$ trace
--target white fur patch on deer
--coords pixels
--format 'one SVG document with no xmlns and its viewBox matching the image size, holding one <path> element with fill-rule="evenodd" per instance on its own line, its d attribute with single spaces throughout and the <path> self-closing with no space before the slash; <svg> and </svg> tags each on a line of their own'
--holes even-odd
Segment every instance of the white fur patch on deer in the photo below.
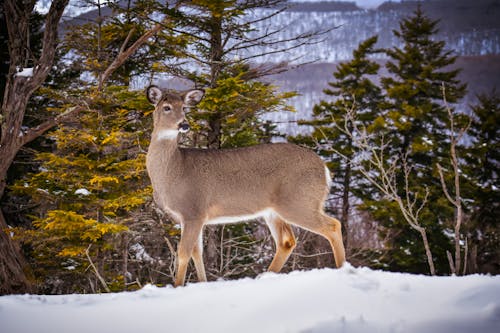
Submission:
<svg viewBox="0 0 500 333">
<path fill-rule="evenodd" d="M 179 132 L 179 130 L 167 129 L 165 130 L 158 131 L 157 135 L 155 137 L 156 140 L 173 140 L 177 139 Z"/>
</svg>

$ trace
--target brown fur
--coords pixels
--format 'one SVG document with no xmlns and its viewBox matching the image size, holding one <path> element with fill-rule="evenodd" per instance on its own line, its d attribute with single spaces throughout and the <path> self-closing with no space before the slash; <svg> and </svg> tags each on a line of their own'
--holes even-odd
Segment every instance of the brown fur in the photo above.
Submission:
<svg viewBox="0 0 500 333">
<path fill-rule="evenodd" d="M 345 262 L 345 256 L 339 221 L 326 215 L 323 210 L 324 201 L 328 192 L 324 163 L 316 154 L 304 148 L 289 144 L 269 144 L 237 149 L 215 150 L 178 148 L 176 136 L 170 137 L 184 120 L 184 107 L 193 105 L 193 98 L 198 98 L 197 91 L 181 95 L 171 94 L 161 94 L 156 87 L 149 87 L 148 96 L 156 106 L 154 113 L 154 128 L 147 156 L 147 167 L 152 183 L 156 203 L 182 226 L 182 235 L 178 250 L 178 264 L 175 285 L 183 285 L 189 258 L 193 258 L 200 282 L 206 280 L 203 264 L 201 242 L 203 225 L 220 218 L 247 216 L 265 211 L 264 217 L 274 236 L 277 252 L 268 270 L 277 272 L 281 269 L 295 246 L 295 239 L 290 223 L 322 235 L 330 241 L 338 267 Z"/>
</svg>

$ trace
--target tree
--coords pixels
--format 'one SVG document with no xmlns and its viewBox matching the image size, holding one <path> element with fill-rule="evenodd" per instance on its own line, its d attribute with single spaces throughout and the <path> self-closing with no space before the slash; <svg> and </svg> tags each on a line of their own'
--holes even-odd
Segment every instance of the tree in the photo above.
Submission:
<svg viewBox="0 0 500 333">
<path fill-rule="evenodd" d="M 182 36 L 177 35 L 171 32 L 173 21 L 167 15 L 157 22 L 153 22 L 149 17 L 155 13 L 156 7 L 150 6 L 148 1 L 138 2 L 133 5 L 129 1 L 123 9 L 118 2 L 107 1 L 105 6 L 110 6 L 117 15 L 106 17 L 102 15 L 103 4 L 99 1 L 89 1 L 89 5 L 97 7 L 97 17 L 95 21 L 80 25 L 71 26 L 65 37 L 63 45 L 66 52 L 73 52 L 72 57 L 74 63 L 80 64 L 80 70 L 90 72 L 97 82 L 97 91 L 102 90 L 105 83 L 109 82 L 117 84 L 129 85 L 131 79 L 135 76 L 144 76 L 151 72 L 170 69 L 162 62 L 171 62 L 174 56 L 180 57 L 180 52 L 186 45 L 187 40 Z M 177 9 L 181 1 L 173 7 Z"/>
<path fill-rule="evenodd" d="M 47 76 L 54 59 L 57 42 L 57 28 L 63 12 L 69 0 L 54 0 L 46 16 L 42 48 L 38 57 L 25 46 L 29 44 L 29 18 L 37 1 L 23 1 L 5 0 L 3 4 L 3 13 L 7 26 L 9 41 L 9 69 L 5 86 L 0 117 L 0 157 L 0 198 L 3 197 L 6 185 L 7 173 L 16 155 L 23 146 L 36 138 L 66 117 L 80 110 L 80 107 L 70 107 L 60 114 L 28 128 L 23 128 L 23 121 L 29 99 L 35 90 L 39 88 Z M 26 275 L 26 263 L 17 245 L 11 241 L 7 230 L 8 226 L 0 210 L 0 274 L 1 280 L 0 293 L 24 292 L 29 290 L 30 284 Z"/>
<path fill-rule="evenodd" d="M 339 125 L 344 124 L 347 114 L 353 114 L 358 126 L 363 126 L 375 131 L 376 125 L 375 120 L 378 116 L 378 106 L 382 99 L 381 89 L 370 78 L 377 75 L 380 65 L 368 57 L 376 53 L 375 45 L 378 37 L 374 36 L 360 43 L 357 49 L 353 51 L 353 59 L 339 64 L 333 74 L 335 81 L 327 83 L 331 89 L 325 89 L 324 93 L 334 100 L 330 101 L 322 101 L 313 107 L 313 121 L 301 121 L 300 124 L 314 126 L 314 130 L 311 137 L 301 136 L 291 139 L 297 143 L 306 143 L 328 162 L 328 166 L 333 173 L 333 182 L 330 194 L 339 196 L 341 201 L 341 221 L 344 227 L 344 234 L 349 229 L 350 213 L 352 197 L 363 198 L 363 192 L 369 191 L 362 180 L 362 175 L 357 171 L 352 169 L 350 160 L 354 159 L 358 149 L 353 145 L 354 123 L 346 123 L 347 134 L 340 130 L 335 124 Z M 349 237 L 345 234 L 347 248 L 349 245 Z"/>
<path fill-rule="evenodd" d="M 279 28 L 262 32 L 255 31 L 252 26 L 255 22 L 268 21 L 285 9 L 283 0 L 243 1 L 235 1 L 219 0 L 215 1 L 197 0 L 188 3 L 185 7 L 173 8 L 164 8 L 164 13 L 175 20 L 175 31 L 188 37 L 191 44 L 184 56 L 193 61 L 176 73 L 193 81 L 197 87 L 206 88 L 206 97 L 199 105 L 198 111 L 194 110 L 188 115 L 193 129 L 190 145 L 201 147 L 216 148 L 242 146 L 263 142 L 268 142 L 273 134 L 273 127 L 260 119 L 260 115 L 266 112 L 290 109 L 283 101 L 294 93 L 278 93 L 277 88 L 259 81 L 263 76 L 281 71 L 286 67 L 282 64 L 253 67 L 249 63 L 251 59 L 273 52 L 281 52 L 317 41 L 316 33 L 309 33 L 285 40 L 276 39 Z M 218 240 L 223 238 L 218 232 L 232 233 L 233 237 L 244 236 L 240 233 L 252 232 L 249 228 L 225 228 L 221 231 L 211 226 L 208 230 L 207 245 L 207 271 L 218 271 L 215 275 L 221 276 L 220 268 L 225 266 L 217 262 L 227 253 L 228 260 L 232 257 L 231 250 L 238 250 L 234 247 L 220 249 Z M 270 13 L 258 18 L 249 16 L 256 9 L 269 9 Z M 274 47 L 273 51 L 261 50 L 262 44 Z M 253 247 L 249 242 L 247 249 Z"/>
<path fill-rule="evenodd" d="M 95 274 L 101 281 L 103 289 L 109 291 L 106 281 L 114 281 L 127 274 L 111 264 L 109 259 L 119 248 L 119 242 L 113 240 L 122 232 L 127 230 L 135 210 L 143 208 L 151 196 L 151 189 L 148 184 L 145 168 L 145 152 L 141 147 L 147 146 L 148 134 L 141 112 L 149 109 L 147 101 L 139 92 L 128 92 L 126 88 L 113 86 L 103 91 L 101 97 L 93 99 L 89 111 L 81 111 L 77 127 L 73 124 L 62 124 L 48 134 L 56 146 L 53 151 L 37 153 L 36 157 L 41 163 L 39 171 L 21 178 L 12 188 L 15 193 L 29 196 L 34 207 L 31 213 L 36 216 L 30 229 L 13 229 L 13 233 L 32 249 L 34 253 L 31 257 L 35 264 L 35 277 L 43 281 L 44 290 L 67 292 L 99 291 L 97 286 L 85 288 L 86 281 L 93 281 L 87 274 Z M 95 267 L 104 267 L 104 262 L 108 268 L 104 272 Z"/>
<path fill-rule="evenodd" d="M 457 77 L 459 70 L 446 70 L 447 66 L 451 65 L 456 61 L 456 56 L 452 56 L 452 51 L 446 51 L 444 41 L 434 41 L 432 36 L 436 34 L 438 21 L 433 21 L 424 14 L 419 6 L 412 16 L 402 20 L 400 24 L 400 30 L 395 30 L 393 34 L 403 42 L 403 48 L 396 47 L 385 51 L 390 59 L 386 65 L 391 76 L 382 78 L 382 83 L 388 98 L 386 109 L 387 122 L 391 121 L 394 133 L 391 137 L 393 145 L 397 151 L 404 155 L 411 150 L 410 159 L 428 166 L 428 161 L 432 156 L 431 152 L 437 155 L 445 153 L 438 143 L 446 138 L 444 129 L 448 114 L 443 104 L 442 85 L 445 86 L 448 103 L 454 103 L 464 96 L 466 87 L 458 81 Z"/>
<path fill-rule="evenodd" d="M 452 186 L 448 186 L 445 171 L 442 166 L 438 163 L 437 168 L 444 194 L 448 201 L 453 205 L 455 210 L 454 223 L 455 256 L 454 261 L 450 252 L 447 252 L 450 268 L 452 274 L 460 274 L 462 262 L 461 247 L 461 228 L 464 221 L 464 216 L 462 192 L 462 183 L 460 174 L 462 165 L 458 148 L 459 145 L 467 131 L 470 123 L 465 125 L 460 124 L 460 118 L 468 118 L 466 115 L 462 116 L 454 114 L 448 105 L 446 99 L 446 92 L 443 86 L 443 98 L 445 106 L 448 112 L 450 150 L 449 163 L 451 168 Z M 467 248 L 467 243 L 466 245 L 463 274 L 466 270 Z"/>
<path fill-rule="evenodd" d="M 465 202 L 470 220 L 466 228 L 470 251 L 468 271 L 497 274 L 500 269 L 498 265 L 500 254 L 499 242 L 500 236 L 498 217 L 500 213 L 500 190 L 499 174 L 500 158 L 499 154 L 500 148 L 500 123 L 500 98 L 496 89 L 490 92 L 477 95 L 478 103 L 472 106 L 471 124 L 468 134 L 471 138 L 471 142 L 461 149 L 465 150 L 464 158 L 466 162 L 461 168 L 466 176 L 464 187 L 464 197 L 473 199 Z"/>
<path fill-rule="evenodd" d="M 427 187 L 424 194 L 410 190 L 409 185 L 409 180 L 412 173 L 412 166 L 409 166 L 405 155 L 401 158 L 396 157 L 392 159 L 387 160 L 386 153 L 389 144 L 384 143 L 383 138 L 371 137 L 365 127 L 355 125 L 356 121 L 352 112 L 345 115 L 344 123 L 343 127 L 337 125 L 337 129 L 342 132 L 352 140 L 357 149 L 357 153 L 364 157 L 355 159 L 348 157 L 337 151 L 353 168 L 359 171 L 368 182 L 377 189 L 381 196 L 376 196 L 370 200 L 382 199 L 387 205 L 387 202 L 395 205 L 405 221 L 411 228 L 419 233 L 424 247 L 430 274 L 435 276 L 436 272 L 433 257 L 426 230 L 421 223 L 421 213 L 427 204 L 429 192 Z M 402 173 L 403 177 L 403 183 L 399 185 L 398 176 Z M 346 126 L 353 123 L 352 127 Z"/>
<path fill-rule="evenodd" d="M 447 67 L 453 64 L 456 58 L 451 51 L 445 51 L 445 42 L 433 40 L 438 22 L 428 19 L 419 6 L 412 16 L 404 19 L 400 22 L 399 30 L 394 30 L 394 35 L 400 39 L 403 44 L 401 48 L 395 47 L 386 51 L 390 59 L 386 65 L 390 75 L 381 79 L 387 98 L 380 124 L 384 129 L 386 142 L 391 144 L 386 156 L 390 159 L 405 159 L 413 170 L 408 182 L 408 190 L 413 193 L 424 193 L 426 187 L 429 192 L 428 204 L 421 213 L 421 224 L 427 231 L 430 245 L 436 259 L 436 271 L 446 271 L 446 252 L 449 248 L 449 242 L 443 233 L 443 224 L 452 219 L 454 212 L 443 195 L 436 164 L 439 163 L 447 169 L 449 165 L 449 148 L 447 131 L 448 113 L 443 101 L 442 84 L 445 88 L 447 101 L 452 105 L 464 96 L 466 86 L 458 81 L 457 76 L 460 70 L 449 70 Z M 379 219 L 389 232 L 395 233 L 391 243 L 392 268 L 419 271 L 416 267 L 419 263 L 423 266 L 425 256 L 416 245 L 415 235 L 408 232 L 401 220 L 395 218 L 389 207 L 380 202 L 372 201 L 368 206 L 373 215 Z M 403 189 L 404 178 L 401 173 L 398 177 L 398 188 Z"/>
<path fill-rule="evenodd" d="M 249 64 L 250 60 L 269 54 L 283 52 L 312 43 L 317 43 L 320 32 L 312 32 L 303 34 L 287 39 L 276 38 L 277 34 L 282 28 L 271 29 L 261 32 L 254 29 L 252 25 L 258 22 L 268 21 L 286 9 L 284 0 L 268 0 L 256 1 L 252 0 L 238 1 L 216 0 L 218 1 L 196 0 L 177 10 L 168 7 L 166 11 L 171 17 L 176 18 L 176 26 L 175 30 L 187 35 L 193 45 L 185 55 L 194 61 L 195 71 L 192 66 L 179 73 L 192 80 L 199 86 L 220 90 L 219 86 L 224 85 L 225 89 L 215 94 L 228 96 L 236 100 L 240 105 L 238 109 L 240 114 L 246 107 L 245 117 L 233 117 L 226 112 L 209 112 L 205 118 L 207 122 L 206 147 L 219 148 L 223 145 L 221 139 L 226 125 L 237 119 L 242 123 L 260 109 L 259 103 L 268 103 L 264 100 L 256 102 L 247 94 L 239 94 L 238 89 L 229 91 L 227 83 L 228 78 L 237 78 L 240 85 L 247 84 L 250 88 L 254 82 L 263 76 L 282 71 L 286 68 L 286 64 L 278 64 L 251 68 Z M 247 15 L 257 9 L 269 9 L 270 13 L 258 18 Z M 268 92 L 268 98 L 290 97 L 286 95 L 279 96 L 273 87 L 267 86 Z M 261 49 L 267 45 L 270 49 Z"/>
<path fill-rule="evenodd" d="M 48 103 L 51 107 L 46 108 L 50 115 L 46 119 L 29 126 L 25 119 L 26 109 L 30 98 L 36 90 L 40 88 L 52 68 L 56 52 L 57 27 L 63 11 L 68 1 L 53 1 L 45 22 L 45 28 L 39 57 L 35 51 L 28 50 L 24 45 L 29 45 L 29 39 L 28 28 L 30 23 L 29 16 L 33 9 L 36 1 L 17 3 L 13 1 L 7 1 L 4 6 L 9 32 L 9 50 L 11 62 L 2 107 L 1 121 L 2 121 L 0 148 L 2 159 L 0 163 L 0 195 L 3 195 L 7 182 L 6 176 L 10 166 L 19 149 L 41 135 L 49 129 L 69 118 L 78 112 L 89 109 L 90 104 L 97 105 L 101 110 L 106 107 L 99 98 L 103 98 L 89 92 L 88 96 L 80 91 L 79 98 L 72 97 L 66 92 L 50 92 L 57 97 L 55 102 Z M 18 249 L 6 233 L 7 227 L 2 213 L 1 217 L 0 236 L 2 240 L 2 271 L 2 292 L 15 292 L 18 284 L 21 292 L 30 285 L 23 271 L 26 267 L 24 260 Z M 117 42 L 120 47 L 115 58 L 108 58 L 103 67 L 98 69 L 98 91 L 103 94 L 103 88 L 106 81 L 129 57 L 161 29 L 168 22 L 167 18 L 148 30 L 140 30 L 143 35 L 134 35 L 135 27 L 125 26 L 128 30 L 125 39 Z M 97 50 L 102 50 L 103 41 L 99 36 Z M 102 25 L 99 25 L 98 31 L 100 36 Z M 41 227 L 44 221 L 39 218 Z M 123 32 L 119 28 L 116 32 Z M 78 106 L 71 106 L 74 102 Z M 51 216 L 55 218 L 61 214 Z M 94 221 L 100 222 L 98 218 Z"/>
</svg>

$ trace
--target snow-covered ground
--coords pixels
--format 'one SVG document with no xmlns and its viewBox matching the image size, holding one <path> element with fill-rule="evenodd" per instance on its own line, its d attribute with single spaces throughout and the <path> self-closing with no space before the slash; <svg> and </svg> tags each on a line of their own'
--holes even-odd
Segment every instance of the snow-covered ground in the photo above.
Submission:
<svg viewBox="0 0 500 333">
<path fill-rule="evenodd" d="M 365 268 L 355 268 L 348 265 L 338 270 L 327 269 L 279 274 L 266 273 L 255 279 L 191 284 L 182 288 L 145 286 L 141 291 L 115 294 L 46 296 L 30 295 L 0 297 L 0 331 L 5 333 L 28 332 L 46 333 L 131 332 L 135 333 L 160 332 L 340 332 L 432 332 L 475 332 L 479 333 L 500 332 L 500 276 L 473 275 L 462 277 L 434 277 L 376 271 Z"/>
</svg>

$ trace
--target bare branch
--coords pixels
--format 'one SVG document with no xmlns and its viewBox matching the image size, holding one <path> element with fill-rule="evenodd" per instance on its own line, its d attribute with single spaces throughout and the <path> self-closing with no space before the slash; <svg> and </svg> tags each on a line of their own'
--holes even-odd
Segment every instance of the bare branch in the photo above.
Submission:
<svg viewBox="0 0 500 333">
<path fill-rule="evenodd" d="M 437 167 L 440 178 L 441 183 L 443 191 L 445 195 L 449 202 L 453 204 L 456 208 L 457 206 L 457 202 L 453 199 L 449 193 L 444 177 L 443 170 L 442 166 L 438 163 L 437 162 Z"/>
<path fill-rule="evenodd" d="M 57 116 L 53 118 L 49 119 L 35 127 L 29 129 L 23 136 L 23 140 L 22 145 L 24 145 L 34 140 L 53 127 L 84 110 L 88 108 L 81 106 L 74 106 L 69 108 L 64 112 Z"/>
<path fill-rule="evenodd" d="M 90 265 L 92 268 L 94 272 L 94 273 L 101 283 L 106 291 L 109 292 L 111 292 L 106 282 L 102 276 L 101 276 L 93 262 L 90 256 L 89 251 L 92 245 L 91 243 L 86 250 L 85 253 Z"/>
<path fill-rule="evenodd" d="M 387 158 L 384 154 L 388 144 L 384 142 L 383 135 L 380 139 L 380 143 L 374 144 L 367 133 L 366 129 L 357 125 L 355 117 L 355 103 L 346 115 L 345 114 L 343 127 L 333 121 L 333 126 L 351 139 L 356 147 L 359 149 L 359 154 L 370 156 L 368 161 L 369 169 L 362 162 L 357 162 L 353 159 L 347 157 L 335 149 L 333 149 L 335 153 L 339 154 L 347 163 L 353 164 L 360 173 L 388 199 L 397 203 L 400 211 L 410 227 L 419 232 L 422 238 L 427 257 L 430 273 L 435 276 L 435 268 L 433 263 L 433 259 L 426 233 L 425 228 L 420 225 L 419 216 L 428 201 L 429 190 L 427 188 L 423 197 L 419 201 L 419 193 L 412 194 L 410 187 L 410 177 L 412 168 L 407 162 L 407 155 L 393 158 L 387 165 Z M 397 182 L 397 174 L 402 170 L 404 179 L 404 184 L 400 185 Z M 403 198 L 399 195 L 401 185 L 404 192 Z"/>
</svg>

